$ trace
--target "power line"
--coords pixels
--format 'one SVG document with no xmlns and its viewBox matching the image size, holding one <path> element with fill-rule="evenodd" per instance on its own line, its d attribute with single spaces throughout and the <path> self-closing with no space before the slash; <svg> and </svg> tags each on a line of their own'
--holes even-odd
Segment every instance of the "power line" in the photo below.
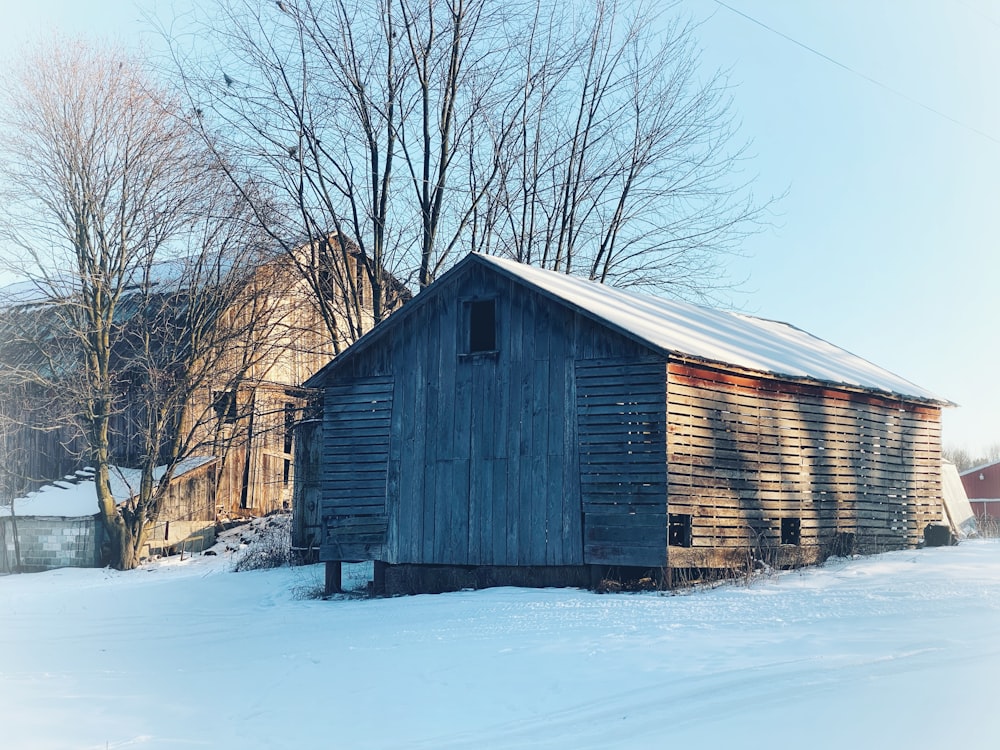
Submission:
<svg viewBox="0 0 1000 750">
<path fill-rule="evenodd" d="M 978 15 L 990 23 L 995 26 L 1000 27 L 1000 23 L 990 15 L 984 12 L 980 9 L 969 3 L 962 0 L 958 0 L 959 3 L 970 11 Z"/>
<path fill-rule="evenodd" d="M 719 5 L 768 31 L 837 66 L 917 106 L 969 131 L 1000 145 L 1000 139 L 969 124 L 947 114 L 886 84 L 881 81 L 830 56 L 729 5 L 721 0 L 713 0 Z"/>
</svg>

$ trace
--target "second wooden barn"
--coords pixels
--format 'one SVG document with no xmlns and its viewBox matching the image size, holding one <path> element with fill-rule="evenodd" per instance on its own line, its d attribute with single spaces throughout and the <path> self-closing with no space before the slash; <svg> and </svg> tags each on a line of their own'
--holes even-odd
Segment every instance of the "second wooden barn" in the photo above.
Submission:
<svg viewBox="0 0 1000 750">
<path fill-rule="evenodd" d="M 614 568 L 660 575 L 681 569 L 729 567 L 767 549 L 780 563 L 808 563 L 834 551 L 891 549 L 918 545 L 927 525 L 941 518 L 940 410 L 947 403 L 908 381 L 790 325 L 620 290 L 497 258 L 472 254 L 307 382 L 322 393 L 321 416 L 301 426 L 294 543 L 319 549 L 335 589 L 341 560 L 376 560 L 376 587 L 399 593 L 499 584 L 587 585 Z"/>
</svg>

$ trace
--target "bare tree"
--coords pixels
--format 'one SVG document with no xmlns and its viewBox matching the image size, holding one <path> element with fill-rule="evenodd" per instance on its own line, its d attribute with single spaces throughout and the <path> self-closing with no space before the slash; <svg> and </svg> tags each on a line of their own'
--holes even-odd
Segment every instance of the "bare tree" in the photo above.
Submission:
<svg viewBox="0 0 1000 750">
<path fill-rule="evenodd" d="M 205 128 L 243 156 L 243 166 L 266 183 L 283 210 L 270 231 L 277 240 L 303 236 L 320 248 L 330 232 L 356 240 L 359 265 L 373 288 L 382 290 L 384 269 L 424 287 L 463 250 L 503 254 L 528 263 L 617 284 L 645 284 L 682 296 L 705 296 L 726 285 L 723 263 L 747 233 L 755 230 L 768 203 L 755 203 L 747 181 L 738 175 L 746 147 L 736 141 L 725 76 L 700 70 L 693 24 L 652 3 L 497 2 L 493 0 L 282 0 L 219 0 L 217 13 L 193 22 L 199 38 L 214 42 L 184 51 L 175 33 L 174 60 L 193 107 L 204 115 Z M 335 286 L 356 319 L 357 280 L 348 273 Z M 379 295 L 373 319 L 380 320 L 389 309 Z M 351 321 L 350 341 L 364 328 Z"/>
<path fill-rule="evenodd" d="M 235 190 L 217 156 L 208 149 L 177 101 L 154 83 L 141 62 L 118 49 L 95 49 L 70 41 L 28 55 L 6 83 L 2 135 L 4 185 L 8 187 L 3 221 L 4 237 L 17 252 L 8 258 L 33 285 L 34 325 L 22 327 L 18 338 L 33 351 L 34 366 L 25 368 L 44 393 L 58 393 L 73 403 L 70 413 L 85 435 L 88 460 L 93 463 L 99 511 L 110 541 L 109 563 L 121 569 L 133 568 L 176 465 L 198 445 L 197 426 L 207 420 L 189 396 L 210 377 L 237 380 L 247 364 L 222 369 L 236 345 L 253 346 L 244 325 L 232 326 L 224 317 L 247 287 L 246 264 L 260 248 L 244 197 L 249 189 Z M 141 470 L 141 484 L 128 499 L 112 496 L 110 473 L 118 458 L 133 455 Z"/>
<path fill-rule="evenodd" d="M 262 226 L 308 283 L 336 348 L 353 341 L 396 306 L 408 292 L 390 272 L 396 265 L 387 248 L 399 245 L 400 235 L 390 235 L 390 185 L 398 148 L 396 120 L 398 110 L 395 13 L 368 16 L 364 27 L 353 9 L 344 3 L 259 3 L 247 0 L 219 3 L 219 17 L 201 21 L 221 41 L 222 57 L 195 58 L 175 47 L 175 58 L 182 71 L 181 82 L 197 113 L 207 141 L 241 154 L 244 170 L 231 172 L 235 184 L 243 183 L 246 171 L 269 190 L 268 206 L 279 209 L 259 218 Z M 369 58 L 358 57 L 360 48 L 372 52 Z"/>
<path fill-rule="evenodd" d="M 578 7 L 571 24 L 564 9 L 539 3 L 524 43 L 517 47 L 524 73 L 517 142 L 504 160 L 503 190 L 492 195 L 479 220 L 497 238 L 489 243 L 489 251 L 507 254 L 523 262 L 619 285 L 647 285 L 685 297 L 703 297 L 726 285 L 723 263 L 748 233 L 755 230 L 766 205 L 755 204 L 748 186 L 737 175 L 746 148 L 737 143 L 725 78 L 719 72 L 705 76 L 700 69 L 692 22 L 635 4 L 604 0 Z"/>
<path fill-rule="evenodd" d="M 986 465 L 1000 460 L 1000 443 L 994 443 L 974 454 L 967 447 L 951 446 L 942 450 L 942 457 L 954 463 L 960 472 L 979 466 Z"/>
</svg>

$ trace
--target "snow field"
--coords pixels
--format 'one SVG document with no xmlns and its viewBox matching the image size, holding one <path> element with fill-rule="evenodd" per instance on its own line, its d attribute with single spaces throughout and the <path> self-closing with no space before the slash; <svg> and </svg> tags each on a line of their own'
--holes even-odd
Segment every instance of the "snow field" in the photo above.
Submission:
<svg viewBox="0 0 1000 750">
<path fill-rule="evenodd" d="M 916 550 L 828 563 L 820 568 L 771 576 L 752 583 L 678 595 L 640 594 L 603 595 L 572 589 L 496 589 L 376 600 L 344 598 L 327 601 L 301 598 L 321 585 L 322 566 L 233 573 L 230 556 L 170 558 L 129 573 L 68 569 L 0 579 L 0 746 L 11 750 L 81 748 L 658 748 L 672 746 L 767 748 L 998 747 L 991 691 L 1000 671 L 1000 543 L 976 540 L 954 548 Z"/>
</svg>

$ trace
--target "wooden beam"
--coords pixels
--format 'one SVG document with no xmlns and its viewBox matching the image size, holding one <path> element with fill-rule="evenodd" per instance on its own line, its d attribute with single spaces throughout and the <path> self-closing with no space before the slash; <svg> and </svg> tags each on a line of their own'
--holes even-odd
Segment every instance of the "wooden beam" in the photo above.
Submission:
<svg viewBox="0 0 1000 750">
<path fill-rule="evenodd" d="M 334 594 L 342 593 L 342 565 L 341 561 L 327 561 L 325 564 L 325 574 L 324 595 L 328 596 Z"/>
</svg>

